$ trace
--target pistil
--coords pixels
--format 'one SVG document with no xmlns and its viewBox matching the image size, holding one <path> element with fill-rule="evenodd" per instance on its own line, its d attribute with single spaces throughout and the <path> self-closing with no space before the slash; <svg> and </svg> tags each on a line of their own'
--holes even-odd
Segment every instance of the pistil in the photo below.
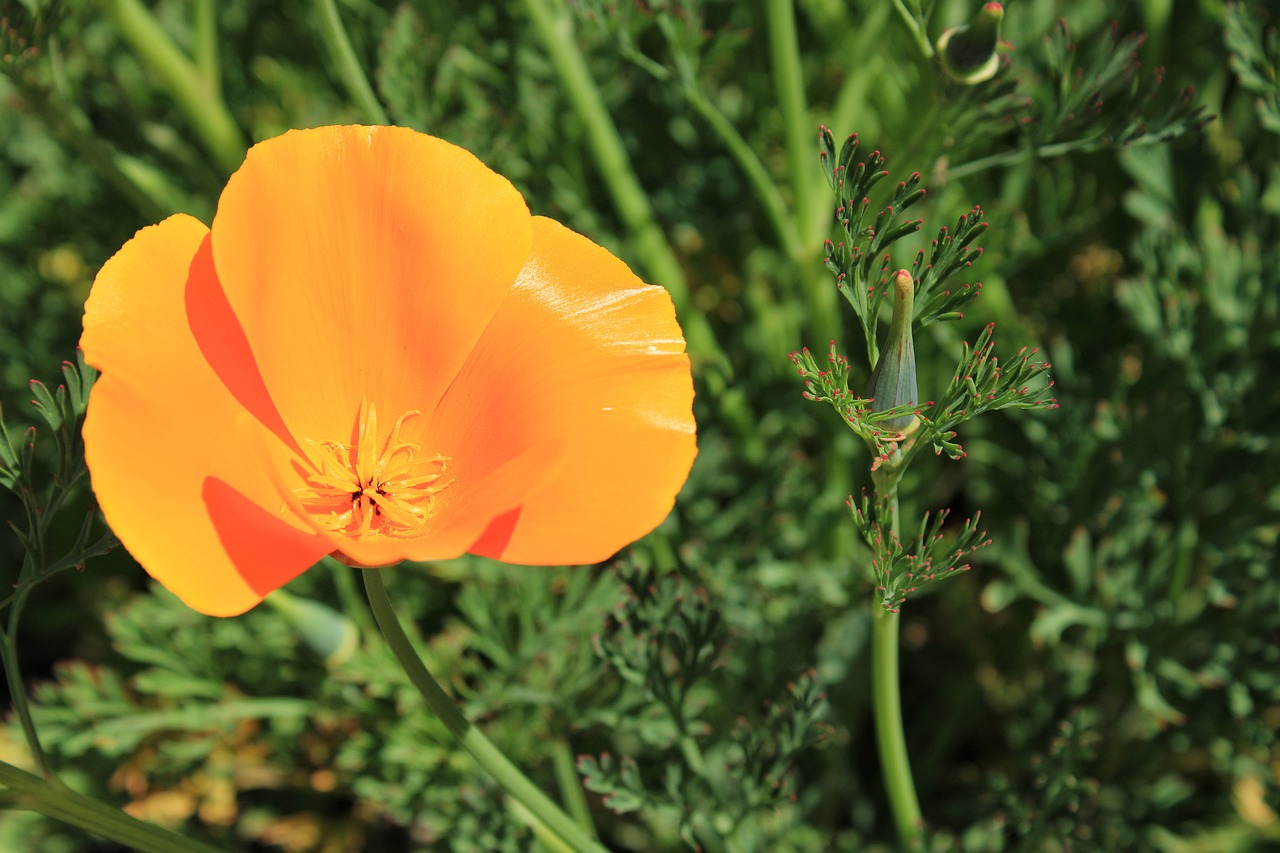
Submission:
<svg viewBox="0 0 1280 853">
<path fill-rule="evenodd" d="M 306 444 L 316 451 L 311 461 L 315 469 L 306 475 L 308 485 L 294 490 L 303 506 L 312 513 L 325 529 L 361 538 L 380 536 L 403 538 L 417 535 L 427 523 L 434 509 L 435 496 L 450 485 L 445 473 L 449 457 L 440 454 L 424 455 L 419 445 L 404 439 L 401 433 L 406 420 L 421 413 L 412 409 L 398 419 L 387 439 L 379 446 L 376 406 L 365 398 L 362 402 L 354 445 L 330 440 L 322 441 L 306 440 Z"/>
</svg>

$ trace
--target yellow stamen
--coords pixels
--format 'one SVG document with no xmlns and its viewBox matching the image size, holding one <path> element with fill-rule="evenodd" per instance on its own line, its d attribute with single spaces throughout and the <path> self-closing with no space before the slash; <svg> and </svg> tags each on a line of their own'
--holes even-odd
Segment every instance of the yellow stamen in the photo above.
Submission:
<svg viewBox="0 0 1280 853">
<path fill-rule="evenodd" d="M 376 407 L 366 399 L 362 399 L 355 443 L 349 445 L 334 441 L 319 442 L 307 439 L 306 444 L 318 452 L 311 461 L 316 469 L 307 475 L 308 485 L 294 490 L 303 506 L 313 514 L 326 529 L 356 537 L 384 536 L 401 538 L 414 536 L 422 530 L 432 513 L 435 496 L 451 484 L 444 474 L 450 458 L 442 455 L 422 456 L 420 446 L 400 437 L 404 421 L 421 413 L 415 410 L 402 414 L 379 452 Z"/>
</svg>

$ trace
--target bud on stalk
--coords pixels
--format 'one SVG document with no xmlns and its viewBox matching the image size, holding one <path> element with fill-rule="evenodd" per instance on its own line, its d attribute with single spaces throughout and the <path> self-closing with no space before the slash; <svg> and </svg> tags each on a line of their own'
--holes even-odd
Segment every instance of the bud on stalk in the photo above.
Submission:
<svg viewBox="0 0 1280 853">
<path fill-rule="evenodd" d="M 972 85 L 991 79 L 999 69 L 999 57 L 996 50 L 999 39 L 1004 11 L 1003 6 L 997 2 L 987 2 L 982 7 L 968 24 L 946 30 L 938 39 L 937 48 L 943 70 L 951 78 L 961 83 Z"/>
<path fill-rule="evenodd" d="M 893 313 L 889 335 L 882 349 L 869 383 L 866 396 L 872 400 L 871 412 L 882 412 L 905 404 L 919 402 L 912 330 L 915 282 L 909 271 L 902 269 L 894 274 L 893 283 L 895 290 Z M 886 427 L 905 434 L 913 430 L 917 424 L 916 414 L 909 413 L 883 422 Z"/>
</svg>

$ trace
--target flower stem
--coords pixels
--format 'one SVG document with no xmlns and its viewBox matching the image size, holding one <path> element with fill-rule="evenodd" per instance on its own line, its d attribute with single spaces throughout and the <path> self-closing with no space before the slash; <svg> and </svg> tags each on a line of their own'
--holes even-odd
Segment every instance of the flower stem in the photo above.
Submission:
<svg viewBox="0 0 1280 853">
<path fill-rule="evenodd" d="M 898 659 L 899 641 L 899 614 L 877 606 L 873 626 L 873 695 L 877 740 L 886 790 L 901 842 L 906 849 L 914 849 L 921 840 L 923 819 L 915 790 L 908 758 L 901 712 Z"/>
<path fill-rule="evenodd" d="M 193 14 L 192 33 L 192 49 L 195 66 L 204 87 L 216 98 L 222 98 L 216 0 L 197 0 Z"/>
<path fill-rule="evenodd" d="M 905 24 L 915 40 L 922 55 L 925 59 L 932 59 L 935 54 L 934 49 L 922 24 L 919 15 L 919 2 L 912 3 L 913 8 L 909 10 L 903 0 L 892 0 L 895 6 Z"/>
<path fill-rule="evenodd" d="M 333 71 L 338 76 L 365 120 L 375 125 L 388 125 L 389 120 L 368 79 L 351 44 L 334 0 L 316 0 L 315 4 L 322 36 L 331 61 L 334 66 Z"/>
<path fill-rule="evenodd" d="M 56 781 L 49 781 L 0 760 L 0 785 L 8 802 L 80 828 L 143 853 L 218 853 L 217 849 L 184 837 L 177 833 L 137 819 L 113 807 L 77 792 Z"/>
<path fill-rule="evenodd" d="M 583 789 L 582 780 L 576 769 L 576 761 L 567 738 L 561 737 L 551 742 L 552 750 L 553 766 L 562 799 L 567 803 L 569 811 L 580 826 L 594 838 L 598 836 Z"/>
<path fill-rule="evenodd" d="M 816 127 L 811 127 L 803 85 L 803 80 L 794 9 L 792 0 L 767 0 L 766 7 L 770 50 L 776 94 L 782 111 L 789 168 L 797 217 L 801 222 L 812 211 L 816 156 L 814 152 Z"/>
<path fill-rule="evenodd" d="M 729 120 L 701 91 L 694 80 L 683 80 L 680 87 L 687 102 L 704 119 L 728 150 L 755 191 L 782 247 L 789 258 L 799 267 L 809 254 L 795 222 L 788 213 L 786 204 L 767 169 L 756 153 Z"/>
<path fill-rule="evenodd" d="M 797 232 L 812 219 L 817 208 L 816 124 L 810 117 L 804 87 L 803 73 L 793 0 L 766 0 L 766 12 L 775 94 L 781 108 L 794 208 L 791 228 Z M 803 294 L 809 319 L 819 340 L 837 340 L 841 337 L 836 289 L 829 286 L 830 280 L 814 256 L 804 250 L 792 256 L 796 275 L 803 283 Z"/>
<path fill-rule="evenodd" d="M 575 851 L 594 853 L 608 853 L 601 845 L 592 839 L 562 810 L 523 774 L 498 748 L 464 717 L 415 652 L 396 615 L 387 594 L 381 569 L 364 569 L 363 574 L 367 596 L 375 618 L 387 643 L 411 682 L 459 745 L 544 827 Z"/>
<path fill-rule="evenodd" d="M 1100 136 L 1065 141 L 1038 146 L 1030 145 L 1007 151 L 1000 152 L 978 159 L 959 164 L 948 169 L 946 173 L 947 180 L 958 179 L 993 168 L 1018 164 L 1027 160 L 1050 159 L 1077 151 L 1090 151 L 1103 146 L 1103 142 Z"/>
<path fill-rule="evenodd" d="M 872 639 L 873 669 L 873 706 L 877 741 L 885 787 L 901 844 L 905 850 L 917 850 L 922 843 L 923 819 L 911 772 L 901 711 L 899 667 L 899 613 L 891 611 L 877 603 L 874 607 Z M 901 473 L 899 469 L 885 472 L 882 476 L 874 478 L 879 500 L 876 506 L 885 508 L 889 529 L 895 536 L 898 531 L 898 483 Z"/>
<path fill-rule="evenodd" d="M 19 587 L 11 603 L 7 629 L 0 633 L 0 658 L 2 662 L 14 712 L 18 718 L 35 765 L 45 779 L 56 779 L 55 775 L 41 746 L 31 713 L 22 679 L 16 645 L 18 625 L 25 600 L 32 587 L 26 585 Z"/>
<path fill-rule="evenodd" d="M 525 0 L 525 5 L 548 54 L 567 98 L 585 127 L 590 148 L 619 215 L 633 236 L 639 261 L 651 276 L 670 293 L 685 331 L 691 356 L 708 360 L 714 369 L 706 378 L 718 386 L 710 389 L 714 392 L 721 390 L 732 373 L 728 358 L 721 349 L 705 316 L 693 308 L 688 282 L 679 261 L 658 224 L 647 195 L 639 181 L 621 137 L 575 38 L 571 21 L 562 7 L 553 8 L 551 0 Z"/>
<path fill-rule="evenodd" d="M 140 61 L 162 84 L 188 119 L 205 147 L 221 170 L 229 174 L 239 167 L 244 158 L 246 147 L 242 134 L 224 103 L 204 80 L 193 62 L 182 53 L 147 8 L 138 0 L 107 0 L 102 5 L 119 32 L 130 45 Z"/>
</svg>

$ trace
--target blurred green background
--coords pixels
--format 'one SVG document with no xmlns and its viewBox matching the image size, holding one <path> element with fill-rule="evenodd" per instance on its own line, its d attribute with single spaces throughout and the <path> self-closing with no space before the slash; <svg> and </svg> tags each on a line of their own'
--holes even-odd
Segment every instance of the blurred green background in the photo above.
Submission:
<svg viewBox="0 0 1280 853">
<path fill-rule="evenodd" d="M 62 2 L 6 2 L 0 99 L 0 403 L 13 434 L 34 421 L 27 381 L 53 381 L 74 351 L 83 303 L 97 268 L 140 228 L 180 209 L 210 221 L 236 147 L 297 127 L 390 120 L 460 143 L 515 183 L 533 209 L 587 234 L 672 291 L 689 336 L 698 386 L 699 460 L 670 520 L 607 569 L 524 570 L 473 560 L 398 570 L 392 594 L 472 719 L 549 790 L 567 755 L 607 753 L 636 761 L 608 801 L 586 795 L 605 844 L 619 850 L 806 850 L 893 849 L 870 720 L 868 638 L 872 601 L 866 558 L 843 502 L 869 483 L 867 453 L 826 409 L 804 402 L 787 353 L 835 339 L 853 356 L 865 346 L 821 262 L 832 207 L 817 160 L 819 122 L 885 153 L 893 183 L 918 169 L 930 193 L 913 211 L 926 225 L 893 251 L 900 266 L 943 225 L 980 203 L 991 226 L 967 280 L 984 283 L 962 322 L 930 327 L 916 337 L 922 395 L 946 386 L 964 340 L 995 320 L 1000 353 L 1038 344 L 1052 362 L 1060 410 L 993 414 L 964 427 L 965 460 L 921 459 L 903 483 L 903 516 L 951 507 L 957 520 L 979 509 L 993 541 L 970 573 L 909 601 L 903 613 L 903 709 L 916 781 L 935 849 L 1249 851 L 1280 844 L 1280 575 L 1275 554 L 1280 518 L 1280 105 L 1278 17 L 1261 2 L 1012 0 L 1006 10 L 1001 73 L 975 88 L 950 82 L 921 53 L 894 2 L 799 0 L 793 9 L 799 76 L 785 73 L 791 3 L 467 2 Z M 46 748 L 74 786 L 229 849 L 523 851 L 533 843 L 522 821 L 425 714 L 365 622 L 357 652 L 326 663 L 279 613 L 264 606 L 239 619 L 213 620 L 185 610 L 119 551 L 40 586 L 29 603 L 20 646 Z M 658 680 L 687 685 L 687 703 L 674 715 L 654 689 L 602 664 L 592 637 L 623 631 L 609 616 L 652 581 L 663 604 L 635 612 L 706 653 L 666 667 Z M 20 811 L 0 814 L 0 850 L 102 850 L 89 837 Z M 349 579 L 323 568 L 304 575 L 289 590 L 337 606 L 350 603 Z M 154 45 L 167 44 L 204 82 L 196 109 L 185 106 Z M 1093 118 L 1059 109 L 1074 79 L 1111 81 Z M 336 9 L 373 97 L 353 89 L 325 14 Z M 808 670 L 825 695 L 821 744 L 811 744 L 813 703 L 787 687 Z M 672 725 L 695 731 L 709 765 L 695 780 L 676 749 Z M 927 35 L 964 21 L 979 3 L 940 2 Z M 212 142 L 199 117 L 225 110 L 233 142 Z M 0 567 L 15 576 L 23 554 L 16 537 L 0 535 Z M 602 157 L 600 115 L 609 116 L 624 158 Z M 21 763 L 22 739 L 11 726 L 0 755 Z M 581 85 L 597 92 L 605 113 L 583 111 Z M 18 502 L 2 493 L 0 518 L 16 518 Z M 805 732 L 793 749 L 784 733 L 798 719 Z M 634 177 L 647 207 L 618 187 Z"/>
</svg>

